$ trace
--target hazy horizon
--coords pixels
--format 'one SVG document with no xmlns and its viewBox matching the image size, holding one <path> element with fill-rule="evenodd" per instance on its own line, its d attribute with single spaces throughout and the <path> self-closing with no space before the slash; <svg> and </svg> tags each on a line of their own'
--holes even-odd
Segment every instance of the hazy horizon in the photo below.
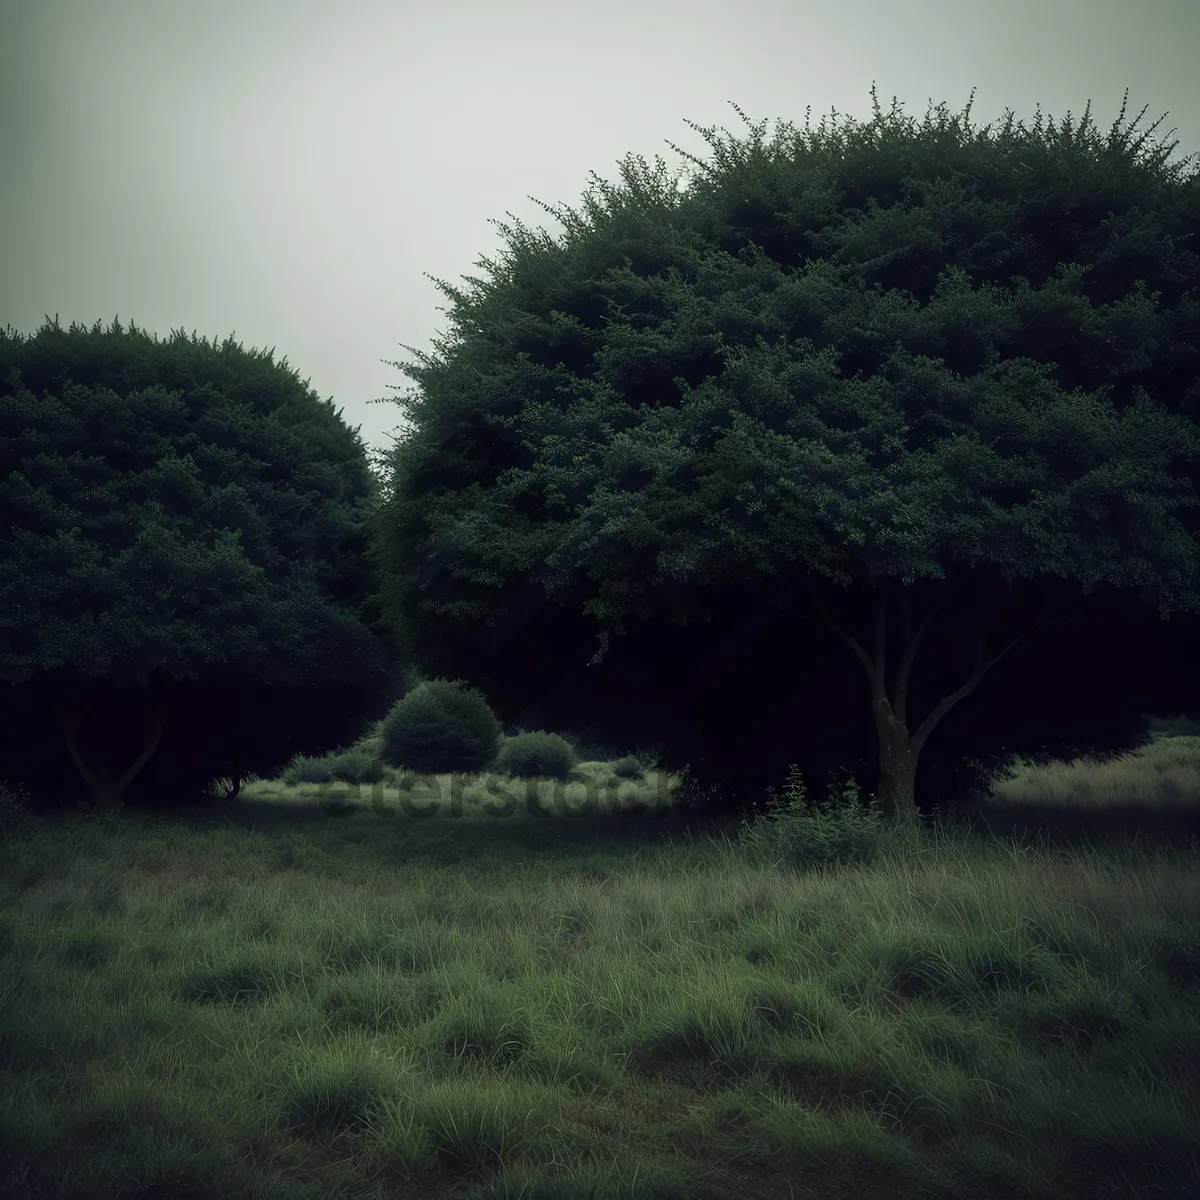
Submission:
<svg viewBox="0 0 1200 1200">
<path fill-rule="evenodd" d="M 0 7 L 0 68 L 9 118 L 0 134 L 6 170 L 0 178 L 0 325 L 30 336 L 56 313 L 62 326 L 119 320 L 165 339 L 173 329 L 273 352 L 339 408 L 370 449 L 386 449 L 403 423 L 400 407 L 368 401 L 399 396 L 418 385 L 389 362 L 417 362 L 401 343 L 432 355 L 434 338 L 450 335 L 449 301 L 428 275 L 470 292 L 465 276 L 490 280 L 479 259 L 503 263 L 506 241 L 492 220 L 562 237 L 563 225 L 535 202 L 582 211 L 582 195 L 600 179 L 620 186 L 619 162 L 630 152 L 686 180 L 696 169 L 666 144 L 712 163 L 711 147 L 686 121 L 744 142 L 750 132 L 729 102 L 736 103 L 770 143 L 780 121 L 811 130 L 873 119 L 871 85 L 885 115 L 896 97 L 902 116 L 921 124 L 929 108 L 960 114 L 974 91 L 970 127 L 1000 126 L 1007 108 L 1031 130 L 1039 105 L 1044 126 L 1089 112 L 1098 137 L 1106 138 L 1129 88 L 1123 130 L 1146 108 L 1134 137 L 1159 122 L 1147 145 L 1178 141 L 1169 163 L 1200 152 L 1200 6 L 1195 0 L 983 2 L 861 0 L 856 6 L 753 0 L 734 7 L 663 0 L 464 2 L 425 7 L 406 3 L 221 0 L 201 4 L 146 0 L 21 0 Z"/>
</svg>

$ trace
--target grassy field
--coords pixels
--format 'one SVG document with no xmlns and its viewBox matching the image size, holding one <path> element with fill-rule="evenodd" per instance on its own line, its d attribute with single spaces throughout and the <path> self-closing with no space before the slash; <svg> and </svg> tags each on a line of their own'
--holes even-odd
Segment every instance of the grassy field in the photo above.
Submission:
<svg viewBox="0 0 1200 1200">
<path fill-rule="evenodd" d="M 245 1198 L 523 1197 L 532 1200 L 661 1198 L 1184 1197 L 1200 1190 L 1200 906 L 1196 845 L 1050 848 L 950 828 L 902 837 L 794 804 L 733 834 L 680 836 L 681 823 L 644 810 L 677 804 L 681 778 L 652 770 L 622 780 L 600 759 L 580 764 L 569 783 L 386 776 L 376 787 L 253 781 L 233 803 L 167 820 L 142 814 L 13 821 L 0 851 L 0 1193 L 8 1197 Z M 1179 808 L 1200 804 L 1200 739 L 1169 738 L 1113 764 L 1018 768 L 994 788 L 996 805 Z M 814 856 L 812 846 L 854 848 L 847 861 Z"/>
</svg>

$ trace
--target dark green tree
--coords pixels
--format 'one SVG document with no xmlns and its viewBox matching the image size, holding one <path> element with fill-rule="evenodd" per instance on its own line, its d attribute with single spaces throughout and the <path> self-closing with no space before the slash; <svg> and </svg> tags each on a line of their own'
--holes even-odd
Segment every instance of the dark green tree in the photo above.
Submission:
<svg viewBox="0 0 1200 1200">
<path fill-rule="evenodd" d="M 762 148 L 760 126 L 746 152 L 703 131 L 718 155 L 685 190 L 624 162 L 625 192 L 603 186 L 607 208 L 586 194 L 590 223 L 568 210 L 563 244 L 500 226 L 513 245 L 509 261 L 471 296 L 435 280 L 454 301 L 457 335 L 405 371 L 424 391 L 401 399 L 414 428 L 385 458 L 391 482 L 371 522 L 386 617 L 413 657 L 437 662 L 532 579 L 556 602 L 595 617 L 602 655 L 629 615 L 703 619 L 716 589 L 737 584 L 792 588 L 850 646 L 869 676 L 885 810 L 912 816 L 917 756 L 937 721 L 1034 627 L 992 643 L 981 628 L 976 665 L 913 731 L 906 693 L 922 635 L 945 601 L 914 615 L 905 602 L 926 581 L 945 580 L 948 593 L 971 572 L 1043 586 L 1060 610 L 1063 581 L 1084 595 L 1097 588 L 1134 588 L 1163 615 L 1198 605 L 1195 500 L 1200 350 L 1200 176 L 1164 163 L 1174 143 L 1142 155 L 1119 119 L 1103 143 L 1088 124 L 1013 129 L 1012 112 L 994 138 L 939 110 L 938 124 L 883 119 L 876 101 L 873 122 Z M 837 619 L 838 595 L 872 596 L 877 639 L 871 653 Z M 887 604 L 899 603 L 907 621 L 894 688 L 887 692 Z"/>
<path fill-rule="evenodd" d="M 361 609 L 377 589 L 362 553 L 354 554 L 376 489 L 362 442 L 334 410 L 271 353 L 246 352 L 229 338 L 220 348 L 179 331 L 163 343 L 132 327 L 62 329 L 55 318 L 28 340 L 11 331 L 0 335 L 0 543 L 0 676 L 12 689 L 26 684 L 56 714 L 62 737 L 58 752 L 68 754 L 102 808 L 119 809 L 128 786 L 156 752 L 163 732 L 165 694 L 178 683 L 215 678 L 281 688 L 373 687 L 387 671 L 385 644 L 364 626 Z M 93 716 L 98 686 L 101 703 L 136 697 L 146 716 L 140 744 L 119 770 L 104 746 L 85 751 L 80 726 Z M 92 697 L 91 712 L 81 710 L 82 696 Z"/>
</svg>

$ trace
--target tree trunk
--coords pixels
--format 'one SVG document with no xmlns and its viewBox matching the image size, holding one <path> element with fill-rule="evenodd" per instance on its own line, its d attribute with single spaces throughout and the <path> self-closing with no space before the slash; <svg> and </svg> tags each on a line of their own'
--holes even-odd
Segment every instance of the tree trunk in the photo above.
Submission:
<svg viewBox="0 0 1200 1200">
<path fill-rule="evenodd" d="M 959 688 L 942 699 L 910 737 L 907 720 L 907 693 L 912 668 L 923 633 L 937 613 L 959 589 L 950 585 L 913 634 L 910 596 L 902 590 L 898 596 L 904 619 L 904 646 L 891 699 L 886 694 L 886 594 L 880 594 L 875 613 L 875 654 L 873 660 L 858 642 L 835 621 L 823 603 L 813 583 L 809 582 L 806 587 L 822 620 L 848 644 L 865 667 L 871 687 L 872 709 L 880 746 L 880 773 L 878 802 L 886 818 L 894 824 L 915 822 L 918 816 L 915 794 L 915 776 L 920 752 L 932 730 L 958 701 L 973 692 L 989 669 L 1051 614 L 1044 610 L 1035 622 L 985 662 L 986 632 L 980 637 L 975 666 L 969 679 Z M 775 600 L 765 597 L 774 606 L 791 613 Z"/>
<path fill-rule="evenodd" d="M 915 776 L 921 747 L 911 739 L 903 722 L 897 720 L 885 698 L 875 709 L 876 725 L 880 746 L 878 803 L 885 816 L 897 824 L 904 822 L 913 823 L 919 817 L 915 798 Z"/>
<path fill-rule="evenodd" d="M 155 752 L 162 738 L 164 719 L 162 710 L 152 702 L 145 711 L 144 724 L 145 740 L 142 750 L 134 761 L 117 780 L 113 779 L 107 755 L 101 755 L 91 766 L 83 761 L 76 736 L 81 718 L 76 714 L 68 713 L 59 703 L 52 706 L 58 718 L 70 757 L 91 791 L 94 806 L 101 812 L 116 813 L 124 807 L 124 796 L 129 784 Z"/>
</svg>

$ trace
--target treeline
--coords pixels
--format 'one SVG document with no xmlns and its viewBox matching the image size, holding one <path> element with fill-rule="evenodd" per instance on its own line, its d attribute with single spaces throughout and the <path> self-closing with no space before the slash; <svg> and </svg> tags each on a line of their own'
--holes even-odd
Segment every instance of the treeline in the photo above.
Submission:
<svg viewBox="0 0 1200 1200">
<path fill-rule="evenodd" d="M 447 285 L 458 335 L 404 370 L 421 388 L 401 401 L 414 430 L 372 467 L 356 432 L 273 357 L 175 334 L 162 344 L 133 329 L 47 325 L 32 338 L 0 336 L 0 504 L 4 506 L 1 643 L 12 761 L 47 787 L 90 776 L 93 799 L 114 807 L 129 788 L 197 783 L 218 762 L 262 772 L 353 738 L 420 672 L 479 685 L 505 722 L 596 721 L 613 735 L 657 742 L 711 778 L 852 769 L 898 818 L 927 805 L 916 767 L 963 788 L 962 759 L 1128 746 L 1139 712 L 1189 710 L 1197 623 L 1196 478 L 1200 452 L 1200 179 L 1116 125 L 1103 142 L 1088 124 L 971 132 L 965 114 L 914 128 L 877 108 L 870 124 L 719 148 L 686 189 L 625 161 L 625 184 L 567 217 L 566 245 L 506 228 L 512 258 L 470 296 Z"/>
</svg>

